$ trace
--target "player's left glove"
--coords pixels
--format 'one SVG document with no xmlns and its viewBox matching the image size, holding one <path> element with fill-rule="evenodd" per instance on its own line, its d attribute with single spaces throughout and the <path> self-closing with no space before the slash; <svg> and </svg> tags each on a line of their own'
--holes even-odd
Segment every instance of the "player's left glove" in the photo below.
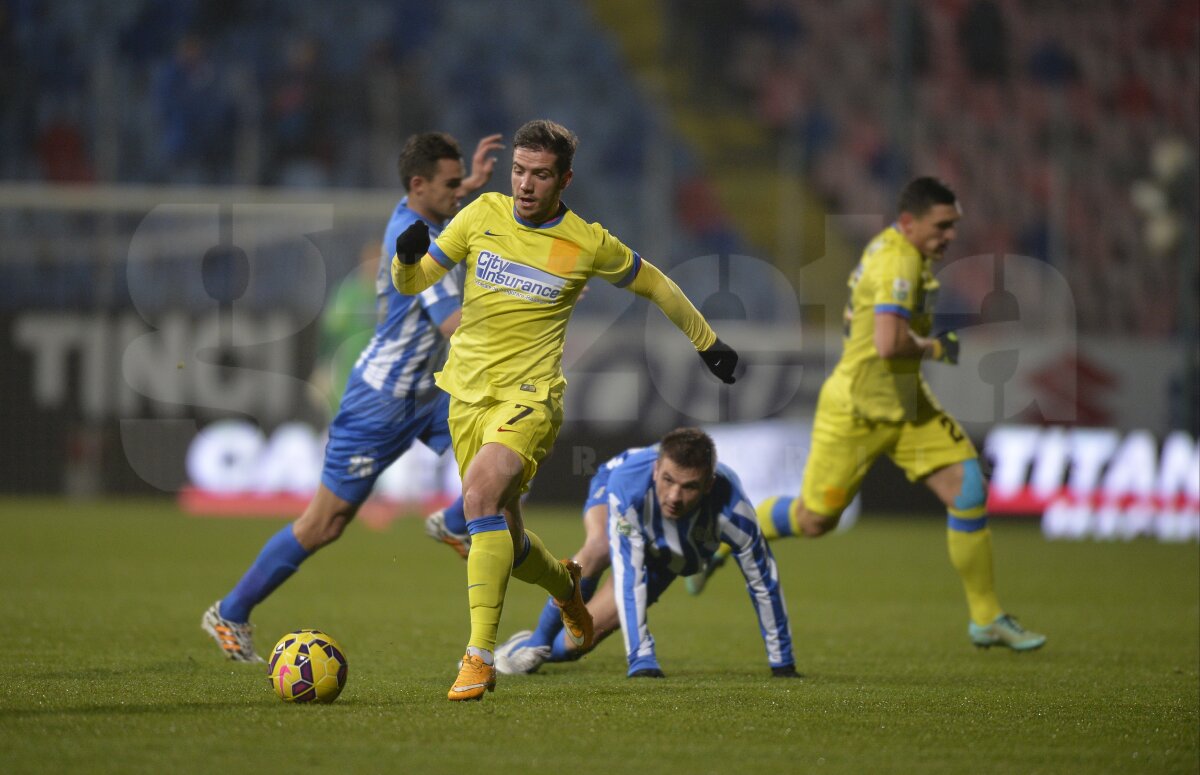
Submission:
<svg viewBox="0 0 1200 775">
<path fill-rule="evenodd" d="M 952 365 L 956 365 L 959 359 L 960 343 L 957 334 L 953 330 L 939 335 L 934 339 L 934 348 L 931 354 L 932 359 L 945 362 Z"/>
<path fill-rule="evenodd" d="M 800 678 L 802 677 L 795 669 L 794 665 L 784 665 L 786 666 L 771 667 L 772 677 L 777 678 Z"/>
<path fill-rule="evenodd" d="M 717 338 L 709 348 L 698 353 L 709 370 L 726 384 L 731 384 L 735 383 L 734 371 L 739 359 L 737 354 L 734 350 Z"/>
<path fill-rule="evenodd" d="M 422 220 L 415 220 L 406 230 L 399 234 L 396 240 L 396 255 L 403 264 L 410 265 L 418 263 L 428 250 L 430 245 L 428 227 Z"/>
</svg>

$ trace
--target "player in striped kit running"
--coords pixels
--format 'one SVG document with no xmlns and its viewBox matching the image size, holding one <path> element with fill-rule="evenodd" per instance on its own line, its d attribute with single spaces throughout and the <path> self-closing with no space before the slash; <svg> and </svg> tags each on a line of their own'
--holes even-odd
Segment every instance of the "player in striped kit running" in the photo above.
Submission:
<svg viewBox="0 0 1200 775">
<path fill-rule="evenodd" d="M 603 504 L 607 514 L 606 529 L 612 577 L 592 595 L 587 606 L 593 617 L 596 644 L 618 628 L 623 630 L 629 677 L 663 677 L 648 626 L 647 610 L 677 577 L 697 573 L 723 541 L 733 547 L 733 556 L 743 574 L 758 620 L 773 677 L 796 677 L 788 616 L 775 560 L 756 523 L 754 510 L 732 468 L 716 462 L 716 449 L 710 437 L 698 428 L 683 428 L 670 432 L 654 447 L 628 450 L 604 465 L 592 480 L 584 513 L 591 543 L 594 510 Z M 587 651 L 575 647 L 544 614 L 537 630 L 516 633 L 496 651 L 496 668 L 503 673 L 532 673 L 545 662 L 574 660 Z M 606 566 L 593 563 L 587 570 L 593 586 Z"/>
<path fill-rule="evenodd" d="M 296 571 L 312 553 L 337 539 L 368 497 L 379 475 L 418 440 L 440 455 L 449 447 L 448 396 L 435 385 L 433 375 L 445 362 L 448 339 L 461 319 L 461 272 L 451 272 L 417 295 L 400 294 L 392 285 L 390 267 L 395 237 L 414 223 L 422 222 L 436 235 L 461 208 L 461 198 L 480 189 L 490 177 L 496 159 L 489 155 L 502 147 L 499 134 L 481 139 L 474 154 L 472 176 L 465 178 L 459 146 L 451 135 L 433 132 L 410 136 L 400 155 L 399 170 L 407 195 L 398 203 L 385 230 L 379 270 L 376 277 L 378 322 L 374 336 L 363 350 L 349 376 L 338 413 L 331 424 L 321 481 L 317 492 L 299 519 L 272 535 L 234 589 L 204 612 L 201 624 L 231 661 L 262 662 L 253 645 L 250 611 Z M 461 533 L 466 533 L 460 498 L 448 511 L 456 511 Z"/>
</svg>

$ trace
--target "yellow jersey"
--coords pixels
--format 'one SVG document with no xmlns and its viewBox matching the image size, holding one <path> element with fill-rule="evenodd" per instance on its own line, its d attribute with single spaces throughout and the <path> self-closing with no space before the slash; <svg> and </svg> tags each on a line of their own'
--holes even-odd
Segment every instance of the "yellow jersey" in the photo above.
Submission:
<svg viewBox="0 0 1200 775">
<path fill-rule="evenodd" d="M 881 358 L 874 343 L 875 315 L 896 314 L 906 319 L 911 329 L 920 336 L 928 336 L 932 328 L 933 311 L 939 285 L 932 272 L 930 260 L 924 256 L 892 225 L 872 239 L 849 278 L 850 297 L 844 311 L 843 353 L 829 380 L 848 397 L 853 413 L 870 420 L 885 421 L 910 421 L 918 417 L 918 403 L 925 401 L 938 406 L 920 373 L 921 358 Z"/>
<path fill-rule="evenodd" d="M 511 196 L 487 192 L 460 211 L 430 246 L 429 253 L 445 269 L 466 261 L 461 322 L 452 337 L 448 361 L 435 379 L 441 388 L 462 401 L 475 402 L 484 399 L 545 399 L 550 391 L 565 385 L 561 362 L 568 321 L 584 284 L 595 275 L 623 288 L 636 278 L 643 260 L 598 224 L 589 224 L 562 205 L 557 216 L 542 224 L 529 223 L 515 213 Z"/>
</svg>

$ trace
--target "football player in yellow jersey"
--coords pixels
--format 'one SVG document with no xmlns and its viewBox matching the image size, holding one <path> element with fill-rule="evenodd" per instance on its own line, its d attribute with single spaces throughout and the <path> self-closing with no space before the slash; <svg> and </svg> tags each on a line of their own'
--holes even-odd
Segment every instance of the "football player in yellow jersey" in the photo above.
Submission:
<svg viewBox="0 0 1200 775">
<path fill-rule="evenodd" d="M 569 561 L 558 562 L 534 533 L 524 529 L 519 499 L 553 445 L 562 421 L 564 380 L 561 363 L 567 323 L 586 281 L 596 276 L 652 300 L 690 340 L 711 372 L 726 383 L 732 383 L 738 355 L 718 338 L 700 313 L 672 281 L 599 225 L 586 223 L 562 202 L 562 193 L 573 180 L 572 163 L 578 140 L 571 131 L 551 121 L 534 120 L 519 129 L 513 139 L 512 197 L 487 193 L 462 210 L 431 245 L 426 228 L 416 223 L 398 237 L 392 271 L 394 285 L 404 293 L 418 293 L 459 262 L 466 262 L 461 323 L 452 338 L 449 358 L 436 383 L 450 395 L 450 429 L 463 483 L 464 506 L 472 539 L 467 561 L 467 585 L 471 614 L 471 635 L 458 677 L 447 695 L 452 700 L 476 700 L 495 686 L 494 648 L 509 575 L 544 587 L 561 606 L 565 631 L 580 650 L 589 648 L 594 633 L 581 590 L 579 565 Z"/>
<path fill-rule="evenodd" d="M 768 538 L 795 535 L 816 537 L 833 530 L 875 459 L 886 453 L 913 482 L 923 481 L 948 508 L 947 540 L 951 562 L 963 581 L 970 613 L 968 636 L 977 647 L 999 645 L 1022 651 L 1042 647 L 1046 636 L 1026 630 L 1001 608 L 994 591 L 991 533 L 986 523 L 986 485 L 975 448 L 955 419 L 942 409 L 920 373 L 922 359 L 957 363 L 959 343 L 953 332 L 932 337 L 932 315 L 938 288 L 932 269 L 954 238 L 961 211 L 954 193 L 938 179 L 925 177 L 911 181 L 899 195 L 898 219 L 869 243 L 849 280 L 850 299 L 845 310 L 844 354 L 820 391 L 814 422 L 811 450 L 805 469 L 801 498 L 771 498 L 758 506 L 758 520 Z"/>
</svg>

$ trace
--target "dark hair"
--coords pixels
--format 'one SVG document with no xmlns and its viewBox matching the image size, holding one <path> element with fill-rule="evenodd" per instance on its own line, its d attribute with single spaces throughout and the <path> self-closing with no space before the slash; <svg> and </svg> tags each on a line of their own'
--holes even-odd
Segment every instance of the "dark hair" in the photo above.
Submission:
<svg viewBox="0 0 1200 775">
<path fill-rule="evenodd" d="M 957 200 L 955 193 L 945 183 L 934 177 L 921 177 L 913 180 L 906 185 L 899 195 L 897 207 L 897 213 L 907 213 L 919 217 L 925 214 L 929 209 L 938 204 L 949 205 L 955 204 Z"/>
<path fill-rule="evenodd" d="M 400 177 L 405 190 L 409 190 L 411 180 L 415 175 L 431 180 L 436 174 L 438 161 L 442 159 L 460 160 L 462 156 L 458 143 L 451 135 L 440 132 L 430 132 L 412 135 L 408 138 L 400 154 L 398 166 Z"/>
<path fill-rule="evenodd" d="M 577 136 L 570 130 L 558 123 L 544 119 L 539 119 L 528 122 L 518 129 L 513 138 L 513 148 L 524 148 L 536 151 L 546 151 L 555 154 L 557 170 L 560 176 L 572 168 L 573 158 L 579 142 Z"/>
<path fill-rule="evenodd" d="M 673 430 L 662 438 L 659 445 L 659 456 L 667 458 L 682 468 L 703 470 L 711 474 L 716 468 L 716 451 L 714 442 L 708 434 L 698 428 L 686 427 Z"/>
</svg>

